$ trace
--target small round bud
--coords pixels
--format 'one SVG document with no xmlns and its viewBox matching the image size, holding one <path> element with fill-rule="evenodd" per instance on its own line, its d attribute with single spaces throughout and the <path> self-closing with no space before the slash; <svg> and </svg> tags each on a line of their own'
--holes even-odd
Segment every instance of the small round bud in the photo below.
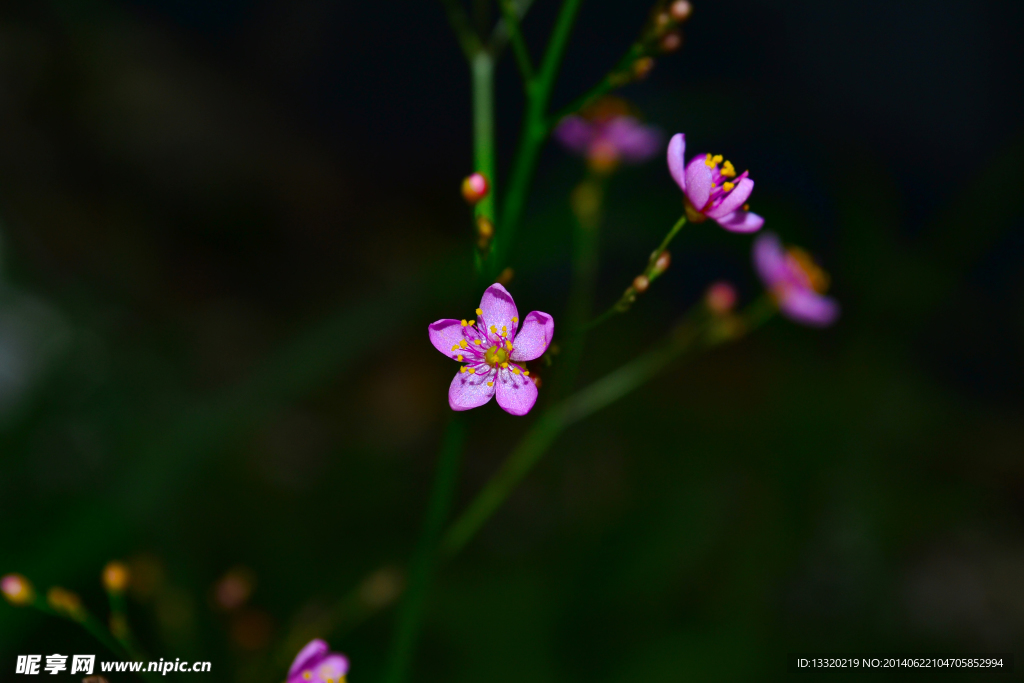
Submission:
<svg viewBox="0 0 1024 683">
<path fill-rule="evenodd" d="M 27 578 L 19 574 L 7 574 L 0 582 L 0 589 L 9 603 L 15 606 L 24 606 L 33 602 L 35 598 L 34 588 Z"/>
<path fill-rule="evenodd" d="M 494 226 L 490 219 L 482 215 L 477 218 L 477 232 L 479 237 L 483 240 L 490 240 L 494 234 Z"/>
<path fill-rule="evenodd" d="M 650 282 L 647 276 L 643 275 L 639 275 L 633 280 L 632 286 L 635 291 L 639 293 L 643 293 L 648 289 Z"/>
<path fill-rule="evenodd" d="M 659 275 L 667 270 L 671 262 L 671 254 L 666 250 L 659 255 L 654 265 L 654 273 Z"/>
<path fill-rule="evenodd" d="M 476 172 L 466 177 L 463 181 L 461 190 L 464 198 L 469 205 L 474 205 L 486 197 L 489 191 L 489 184 L 486 178 L 483 174 Z"/>
<path fill-rule="evenodd" d="M 61 615 L 69 617 L 75 620 L 80 621 L 85 618 L 85 612 L 80 599 L 76 594 L 60 587 L 52 587 L 47 593 L 47 602 L 52 609 Z"/>
<path fill-rule="evenodd" d="M 717 315 L 724 315 L 730 313 L 735 307 L 737 300 L 737 293 L 732 284 L 724 281 L 713 283 L 708 289 L 705 296 L 705 304 L 711 312 Z"/>
<path fill-rule="evenodd" d="M 676 22 L 682 22 L 687 20 L 692 13 L 692 4 L 687 0 L 677 0 L 672 3 L 669 9 L 669 13 Z"/>
<path fill-rule="evenodd" d="M 497 281 L 499 284 L 506 285 L 511 282 L 515 274 L 514 269 L 510 267 L 506 267 L 498 276 Z"/>
<path fill-rule="evenodd" d="M 655 19 L 655 27 L 658 33 L 660 34 L 672 24 L 673 20 L 669 13 L 663 12 L 657 15 Z"/>
<path fill-rule="evenodd" d="M 682 45 L 682 35 L 678 32 L 671 32 L 663 37 L 660 42 L 660 47 L 663 52 L 669 53 L 678 50 Z"/>
<path fill-rule="evenodd" d="M 111 561 L 105 567 L 102 573 L 102 582 L 105 589 L 111 593 L 120 593 L 124 592 L 128 585 L 129 579 L 129 574 L 127 566 L 121 562 L 117 561 Z"/>
<path fill-rule="evenodd" d="M 644 57 L 635 61 L 632 66 L 633 75 L 637 79 L 645 79 L 653 68 L 655 63 L 653 58 L 649 57 Z"/>
</svg>

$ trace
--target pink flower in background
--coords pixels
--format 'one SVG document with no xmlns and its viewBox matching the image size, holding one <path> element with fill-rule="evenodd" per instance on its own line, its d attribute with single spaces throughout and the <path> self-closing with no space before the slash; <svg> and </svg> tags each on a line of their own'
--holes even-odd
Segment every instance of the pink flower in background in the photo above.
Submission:
<svg viewBox="0 0 1024 683">
<path fill-rule="evenodd" d="M 584 157 L 595 171 L 610 172 L 620 163 L 637 164 L 655 156 L 662 145 L 663 135 L 657 128 L 645 125 L 631 115 L 616 115 L 605 118 L 586 118 L 574 114 L 561 120 L 554 132 L 555 138 L 568 149 Z"/>
<path fill-rule="evenodd" d="M 761 278 L 776 300 L 782 313 L 793 320 L 806 325 L 821 327 L 831 325 L 839 317 L 839 305 L 834 299 L 823 295 L 828 286 L 828 276 L 807 253 L 796 247 L 785 249 L 776 234 L 766 233 L 755 241 L 753 249 L 754 264 Z"/>
<path fill-rule="evenodd" d="M 754 187 L 754 181 L 748 177 L 747 171 L 737 175 L 732 163 L 717 155 L 696 156 L 688 164 L 684 164 L 685 136 L 679 132 L 670 141 L 667 152 L 668 164 L 671 175 L 685 195 L 687 218 L 693 222 L 701 222 L 710 217 L 727 230 L 746 233 L 758 231 L 764 223 L 763 218 L 749 211 L 746 202 Z"/>
<path fill-rule="evenodd" d="M 314 639 L 301 650 L 294 660 L 288 672 L 287 683 L 344 683 L 349 667 L 348 659 L 344 655 L 330 652 L 328 644 L 320 639 Z"/>
<path fill-rule="evenodd" d="M 453 410 L 462 411 L 485 405 L 496 393 L 499 406 L 511 415 L 525 415 L 531 410 L 537 399 L 537 386 L 521 363 L 539 358 L 547 349 L 553 336 L 554 322 L 550 315 L 536 311 L 529 313 L 519 327 L 518 311 L 511 296 L 501 284 L 494 284 L 485 291 L 474 320 L 441 319 L 428 326 L 429 341 L 443 354 L 464 364 L 454 378 L 449 389 L 449 404 Z"/>
</svg>

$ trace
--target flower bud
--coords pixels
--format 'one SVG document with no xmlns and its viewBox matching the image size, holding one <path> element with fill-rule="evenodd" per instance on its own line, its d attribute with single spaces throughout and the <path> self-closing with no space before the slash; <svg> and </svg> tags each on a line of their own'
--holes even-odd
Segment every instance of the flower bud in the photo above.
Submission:
<svg viewBox="0 0 1024 683">
<path fill-rule="evenodd" d="M 676 22 L 682 22 L 687 20 L 690 16 L 692 12 L 692 4 L 687 0 L 677 0 L 672 3 L 669 9 L 669 13 Z"/>
<path fill-rule="evenodd" d="M 633 280 L 632 286 L 635 291 L 639 293 L 643 293 L 648 289 L 650 282 L 648 277 L 644 275 L 639 275 Z"/>
<path fill-rule="evenodd" d="M 102 573 L 102 582 L 105 590 L 111 593 L 123 593 L 127 587 L 129 580 L 129 573 L 126 565 L 118 561 L 111 561 L 105 567 Z"/>
<path fill-rule="evenodd" d="M 655 19 L 655 25 L 656 31 L 660 34 L 668 28 L 672 24 L 673 20 L 669 13 L 661 12 Z"/>
<path fill-rule="evenodd" d="M 515 275 L 514 269 L 510 267 L 506 267 L 499 275 L 497 279 L 498 284 L 506 285 L 511 282 Z"/>
<path fill-rule="evenodd" d="M 83 679 L 81 683 L 108 683 L 107 679 L 101 676 L 90 676 Z"/>
<path fill-rule="evenodd" d="M 672 32 L 665 35 L 660 42 L 660 47 L 662 51 L 667 53 L 677 51 L 682 45 L 682 35 L 678 32 Z"/>
<path fill-rule="evenodd" d="M 486 197 L 489 191 L 489 184 L 486 178 L 482 173 L 477 172 L 468 176 L 463 180 L 462 187 L 462 194 L 467 203 L 474 205 Z"/>
<path fill-rule="evenodd" d="M 15 606 L 24 606 L 33 602 L 35 598 L 34 588 L 27 578 L 19 574 L 7 574 L 0 582 L 0 589 L 9 603 Z"/>
<path fill-rule="evenodd" d="M 671 254 L 666 250 L 660 254 L 654 264 L 653 271 L 654 275 L 659 275 L 665 272 L 668 268 L 671 262 Z"/>
<path fill-rule="evenodd" d="M 47 601 L 50 607 L 59 614 L 69 617 L 77 621 L 82 621 L 85 617 L 85 612 L 80 599 L 75 593 L 59 587 L 53 587 L 47 593 Z"/>
<path fill-rule="evenodd" d="M 653 58 L 649 57 L 644 57 L 635 61 L 632 66 L 632 69 L 634 77 L 641 80 L 647 77 L 653 68 L 655 63 Z"/>
<path fill-rule="evenodd" d="M 705 296 L 705 304 L 711 312 L 717 315 L 724 315 L 730 313 L 735 307 L 737 300 L 737 293 L 732 284 L 724 281 L 720 281 L 711 285 L 708 289 Z"/>
<path fill-rule="evenodd" d="M 487 242 L 494 236 L 494 226 L 491 220 L 482 215 L 477 218 L 477 233 L 482 242 Z"/>
</svg>

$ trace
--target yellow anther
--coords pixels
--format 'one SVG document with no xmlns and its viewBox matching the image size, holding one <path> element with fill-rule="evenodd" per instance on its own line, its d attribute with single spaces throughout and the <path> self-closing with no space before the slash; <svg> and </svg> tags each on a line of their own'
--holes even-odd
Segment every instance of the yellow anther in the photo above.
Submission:
<svg viewBox="0 0 1024 683">
<path fill-rule="evenodd" d="M 502 336 L 507 336 L 507 326 L 503 326 L 502 329 Z"/>
<path fill-rule="evenodd" d="M 726 182 L 723 184 L 723 188 L 726 192 L 730 192 L 735 186 L 735 184 L 730 182 Z"/>
<path fill-rule="evenodd" d="M 477 320 L 470 320 L 468 324 L 471 326 L 475 325 L 476 321 Z"/>
<path fill-rule="evenodd" d="M 460 348 L 460 344 L 454 344 L 451 350 L 454 351 L 458 350 Z"/>
<path fill-rule="evenodd" d="M 708 168 L 713 168 L 724 160 L 722 155 L 711 155 L 709 152 L 706 156 L 705 163 Z"/>
<path fill-rule="evenodd" d="M 717 184 L 713 182 L 711 185 L 711 188 L 714 189 L 717 187 Z"/>
<path fill-rule="evenodd" d="M 478 316 L 482 316 L 482 309 L 480 308 L 476 308 L 475 311 Z"/>
<path fill-rule="evenodd" d="M 492 333 L 497 334 L 497 330 L 495 325 L 491 325 L 489 329 Z"/>
<path fill-rule="evenodd" d="M 514 374 L 519 375 L 520 373 L 520 369 L 516 367 L 513 367 L 512 369 Z"/>
<path fill-rule="evenodd" d="M 468 324 L 467 320 L 463 319 L 461 321 L 461 326 L 466 327 Z"/>
<path fill-rule="evenodd" d="M 513 348 L 512 344 L 510 341 L 506 340 L 506 345 L 507 349 L 511 351 Z"/>
<path fill-rule="evenodd" d="M 529 371 L 524 370 L 523 373 L 524 376 L 529 376 Z"/>
<path fill-rule="evenodd" d="M 480 345 L 482 342 L 482 340 L 478 339 L 476 341 L 475 339 L 473 343 L 476 345 Z"/>
<path fill-rule="evenodd" d="M 518 323 L 518 317 L 512 317 L 511 320 L 514 323 Z"/>
<path fill-rule="evenodd" d="M 722 167 L 720 170 L 720 174 L 727 177 L 732 177 L 736 176 L 736 172 L 734 166 L 730 161 L 726 160 L 722 165 Z"/>
<path fill-rule="evenodd" d="M 488 381 L 487 384 L 488 387 L 493 386 L 493 381 Z"/>
<path fill-rule="evenodd" d="M 508 368 L 508 364 L 507 362 L 504 362 L 500 364 L 503 369 L 507 369 Z"/>
<path fill-rule="evenodd" d="M 749 211 L 749 204 L 747 203 L 745 203 L 742 208 L 742 210 L 747 211 Z"/>
<path fill-rule="evenodd" d="M 460 373 L 465 373 L 467 369 L 466 366 L 461 366 L 460 369 Z"/>
<path fill-rule="evenodd" d="M 470 367 L 469 369 L 468 367 L 468 372 L 471 374 L 475 374 L 475 368 Z"/>
<path fill-rule="evenodd" d="M 309 671 L 305 671 L 302 676 L 304 680 L 311 680 L 313 674 Z"/>
<path fill-rule="evenodd" d="M 464 357 L 462 356 L 464 355 L 460 354 L 457 357 L 457 361 L 462 362 Z"/>
</svg>

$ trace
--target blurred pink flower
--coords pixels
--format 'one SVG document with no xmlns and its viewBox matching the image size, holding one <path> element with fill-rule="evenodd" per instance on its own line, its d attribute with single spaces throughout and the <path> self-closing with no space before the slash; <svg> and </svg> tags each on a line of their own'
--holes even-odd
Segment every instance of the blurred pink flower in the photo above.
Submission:
<svg viewBox="0 0 1024 683">
<path fill-rule="evenodd" d="M 606 118 L 589 119 L 578 115 L 572 115 L 561 120 L 553 134 L 561 144 L 571 151 L 585 157 L 592 168 L 597 171 L 606 172 L 613 170 L 620 162 L 631 164 L 641 163 L 656 155 L 662 143 L 663 135 L 659 129 L 645 125 L 630 115 L 617 115 Z"/>
<path fill-rule="evenodd" d="M 294 660 L 288 672 L 287 683 L 344 683 L 349 667 L 349 661 L 344 655 L 330 652 L 328 644 L 320 639 L 314 639 L 301 650 Z"/>
<path fill-rule="evenodd" d="M 753 252 L 754 265 L 765 285 L 771 292 L 777 302 L 782 313 L 791 319 L 802 324 L 820 327 L 831 325 L 839 316 L 839 306 L 835 299 L 822 295 L 827 289 L 829 280 L 827 275 L 805 251 L 795 247 L 785 249 L 775 234 L 768 232 L 758 238 L 754 243 Z"/>
<path fill-rule="evenodd" d="M 679 132 L 670 141 L 667 152 L 668 165 L 671 175 L 685 195 L 687 217 L 692 222 L 701 222 L 710 217 L 727 230 L 746 233 L 758 231 L 764 223 L 764 218 L 748 211 L 746 203 L 754 187 L 754 181 L 748 177 L 747 170 L 738 176 L 732 164 L 720 155 L 695 156 L 688 164 L 684 164 L 685 136 Z"/>
<path fill-rule="evenodd" d="M 536 311 L 528 313 L 520 329 L 517 309 L 511 295 L 497 282 L 485 291 L 475 320 L 441 319 L 428 326 L 429 341 L 443 354 L 465 364 L 455 376 L 449 388 L 449 404 L 453 410 L 462 411 L 485 405 L 496 393 L 499 406 L 511 415 L 526 415 L 537 401 L 538 388 L 521 363 L 539 358 L 547 349 L 553 336 L 554 322 L 550 315 Z"/>
</svg>

